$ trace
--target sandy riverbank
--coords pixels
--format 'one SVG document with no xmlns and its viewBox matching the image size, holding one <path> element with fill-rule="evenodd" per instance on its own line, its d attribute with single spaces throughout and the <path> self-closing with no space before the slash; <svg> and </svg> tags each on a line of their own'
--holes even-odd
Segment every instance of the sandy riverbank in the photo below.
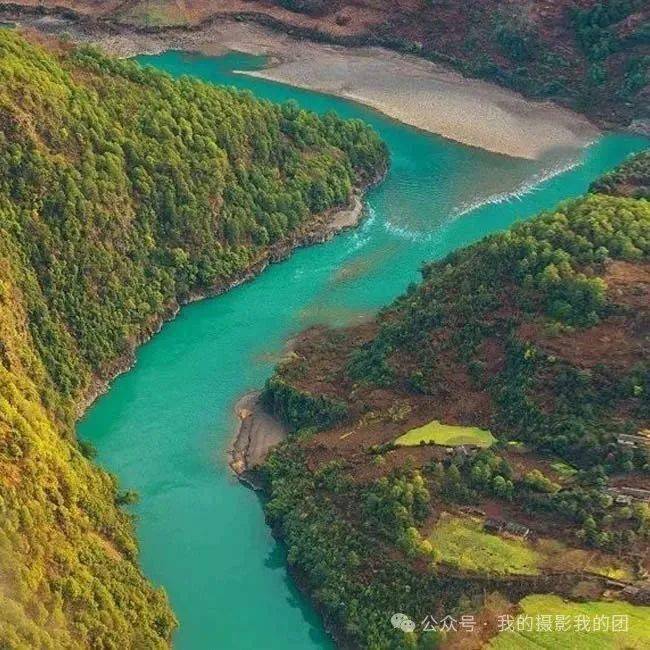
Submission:
<svg viewBox="0 0 650 650">
<path fill-rule="evenodd" d="M 536 159 L 554 150 L 578 149 L 593 139 L 599 131 L 583 117 L 549 102 L 532 102 L 515 93 L 480 80 L 468 79 L 439 65 L 379 48 L 346 49 L 335 46 L 313 46 L 302 43 L 291 49 L 291 58 L 284 58 L 265 70 L 244 73 L 336 95 L 365 104 L 402 122 L 468 145 L 511 156 Z"/>
<path fill-rule="evenodd" d="M 241 478 L 253 487 L 257 487 L 249 473 L 263 463 L 271 449 L 285 438 L 287 434 L 286 427 L 275 418 L 264 410 L 260 402 L 260 391 L 255 391 L 245 394 L 235 405 L 235 413 L 239 423 L 237 432 L 228 453 L 230 468 Z"/>
<path fill-rule="evenodd" d="M 168 49 L 182 49 L 216 55 L 230 50 L 270 56 L 270 66 L 264 70 L 243 73 L 337 95 L 368 105 L 402 122 L 468 145 L 511 156 L 533 159 L 542 157 L 555 150 L 566 152 L 583 146 L 597 135 L 598 130 L 580 115 L 548 102 L 533 102 L 516 93 L 479 80 L 468 79 L 440 65 L 377 47 L 349 48 L 300 40 L 255 24 L 226 20 L 192 30 L 170 28 L 157 33 L 148 33 L 125 27 L 105 29 L 100 23 L 75 24 L 58 17 L 25 18 L 25 23 L 44 31 L 66 32 L 75 40 L 90 41 L 118 56 L 131 56 L 141 53 L 159 53 Z"/>
</svg>

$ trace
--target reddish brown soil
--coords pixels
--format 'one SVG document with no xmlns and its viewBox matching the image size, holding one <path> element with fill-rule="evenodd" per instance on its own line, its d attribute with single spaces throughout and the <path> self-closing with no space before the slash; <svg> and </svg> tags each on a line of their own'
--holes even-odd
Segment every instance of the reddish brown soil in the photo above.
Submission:
<svg viewBox="0 0 650 650">
<path fill-rule="evenodd" d="M 585 369 L 590 369 L 600 364 L 605 364 L 610 368 L 623 371 L 629 370 L 640 358 L 646 345 L 645 338 L 641 333 L 625 327 L 629 323 L 623 318 L 611 318 L 589 329 L 555 336 L 544 335 L 542 326 L 535 324 L 528 324 L 520 330 L 522 338 L 533 341 L 548 354 L 564 359 L 574 366 Z"/>
<path fill-rule="evenodd" d="M 637 489 L 642 489 L 646 490 L 650 489 L 647 476 L 641 473 L 637 472 L 635 473 L 630 473 L 625 475 L 612 477 L 609 482 L 612 487 L 629 487 Z"/>
<path fill-rule="evenodd" d="M 650 264 L 644 263 L 634 263 L 623 261 L 614 261 L 608 265 L 607 271 L 603 278 L 607 285 L 610 298 L 617 304 L 646 311 L 650 311 Z"/>
<path fill-rule="evenodd" d="M 608 317 L 595 326 L 553 336 L 546 334 L 542 323 L 529 322 L 522 325 L 518 333 L 522 339 L 532 341 L 547 353 L 565 360 L 579 368 L 590 369 L 600 364 L 605 364 L 614 371 L 626 372 L 643 358 L 647 358 L 649 353 L 650 313 L 650 264 L 616 261 L 609 264 L 603 277 L 606 284 L 608 297 L 611 302 L 621 308 L 626 313 Z"/>
<path fill-rule="evenodd" d="M 541 472 L 554 482 L 563 483 L 563 479 L 551 466 L 553 461 L 549 459 L 543 458 L 531 452 L 522 452 L 506 449 L 500 451 L 500 455 L 508 461 L 513 470 L 515 477 L 520 479 L 529 472 L 536 469 Z"/>
</svg>

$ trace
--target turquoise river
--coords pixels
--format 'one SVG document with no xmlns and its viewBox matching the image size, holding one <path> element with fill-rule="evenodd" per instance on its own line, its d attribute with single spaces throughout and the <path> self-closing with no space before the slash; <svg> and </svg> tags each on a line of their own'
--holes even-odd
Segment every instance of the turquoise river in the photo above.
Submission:
<svg viewBox="0 0 650 650">
<path fill-rule="evenodd" d="M 303 650 L 333 647 L 318 617 L 287 576 L 283 551 L 265 526 L 261 501 L 255 493 L 240 486 L 227 469 L 225 453 L 234 431 L 233 405 L 241 394 L 264 383 L 287 338 L 312 323 L 346 324 L 366 316 L 401 293 L 416 278 L 422 261 L 431 260 L 585 191 L 590 181 L 649 143 L 632 135 L 606 135 L 580 152 L 558 152 L 541 162 L 517 160 L 467 147 L 403 126 L 359 105 L 340 99 L 242 75 L 234 71 L 262 67 L 264 60 L 235 53 L 216 58 L 171 52 L 139 59 L 165 70 L 173 75 L 192 74 L 210 82 L 231 84 L 276 102 L 292 99 L 317 112 L 335 110 L 344 116 L 363 118 L 375 127 L 390 147 L 392 166 L 386 180 L 367 194 L 367 217 L 360 227 L 322 245 L 297 251 L 291 258 L 266 270 L 259 278 L 224 295 L 188 306 L 138 353 L 136 367 L 116 380 L 108 393 L 96 402 L 79 425 L 79 435 L 95 444 L 100 462 L 117 474 L 124 488 L 138 490 L 141 499 L 136 511 L 143 569 L 153 582 L 166 588 L 180 623 L 174 645 L 181 650 Z"/>
</svg>

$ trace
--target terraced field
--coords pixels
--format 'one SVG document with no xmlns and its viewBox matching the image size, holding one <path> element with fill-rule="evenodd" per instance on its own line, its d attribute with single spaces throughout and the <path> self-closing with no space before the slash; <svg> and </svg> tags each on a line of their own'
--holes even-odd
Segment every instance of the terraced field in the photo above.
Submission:
<svg viewBox="0 0 650 650">
<path fill-rule="evenodd" d="M 590 602 L 580 603 L 563 601 L 560 597 L 551 595 L 535 595 L 524 598 L 520 603 L 522 609 L 519 627 L 515 619 L 515 628 L 522 627 L 521 631 L 516 629 L 504 631 L 491 640 L 489 647 L 495 650 L 523 650 L 545 648 L 553 648 L 557 650 L 600 650 L 607 648 L 612 650 L 632 648 L 650 648 L 650 607 L 635 606 L 625 602 Z M 543 632 L 542 617 L 550 617 L 552 630 Z M 618 631 L 612 631 L 614 626 Z"/>
<path fill-rule="evenodd" d="M 428 538 L 433 548 L 436 560 L 465 571 L 480 573 L 534 575 L 546 570 L 567 571 L 580 570 L 598 574 L 617 580 L 633 580 L 633 572 L 628 564 L 609 554 L 569 547 L 557 540 L 541 538 L 533 542 L 485 532 L 482 519 L 472 517 L 462 517 L 443 512 Z"/>
<path fill-rule="evenodd" d="M 482 528 L 482 522 L 478 519 L 466 517 L 457 517 L 447 513 L 443 513 L 430 535 L 429 538 L 439 561 L 466 571 L 475 571 L 483 573 L 506 574 L 537 574 L 544 558 L 529 544 L 523 541 L 505 538 L 484 532 Z"/>
</svg>

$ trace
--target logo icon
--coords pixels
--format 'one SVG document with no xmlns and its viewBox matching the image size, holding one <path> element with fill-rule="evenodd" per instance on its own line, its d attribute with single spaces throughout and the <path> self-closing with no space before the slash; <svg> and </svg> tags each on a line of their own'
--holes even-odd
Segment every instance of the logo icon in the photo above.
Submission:
<svg viewBox="0 0 650 650">
<path fill-rule="evenodd" d="M 406 615 L 402 613 L 395 613 L 391 618 L 391 623 L 394 628 L 399 629 L 406 633 L 414 632 L 416 626 L 414 622 Z"/>
</svg>

